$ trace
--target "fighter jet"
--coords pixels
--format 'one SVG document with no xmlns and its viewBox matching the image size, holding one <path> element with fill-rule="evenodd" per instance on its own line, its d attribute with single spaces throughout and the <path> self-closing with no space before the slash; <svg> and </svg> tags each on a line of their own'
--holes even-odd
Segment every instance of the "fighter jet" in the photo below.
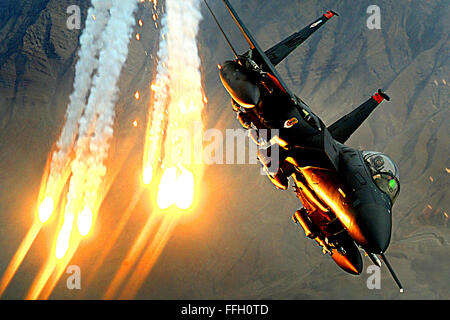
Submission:
<svg viewBox="0 0 450 320">
<path fill-rule="evenodd" d="M 361 151 L 344 144 L 383 100 L 390 100 L 389 96 L 380 89 L 366 101 L 350 113 L 327 127 L 303 100 L 291 92 L 274 67 L 285 58 L 327 22 L 338 14 L 331 9 L 305 27 L 266 51 L 262 50 L 228 0 L 222 0 L 249 45 L 250 49 L 241 55 L 237 53 L 206 0 L 203 0 L 234 54 L 234 59 L 219 64 L 221 82 L 231 97 L 232 107 L 244 128 L 249 129 L 253 141 L 262 147 L 258 154 L 258 158 L 271 182 L 279 189 L 286 190 L 291 184 L 303 206 L 293 214 L 293 221 L 304 230 L 306 236 L 315 240 L 337 265 L 350 274 L 361 275 L 363 265 L 360 249 L 365 251 L 375 265 L 381 266 L 381 257 L 402 293 L 403 288 L 385 255 L 390 243 L 392 227 L 392 207 L 400 192 L 399 172 L 395 163 L 385 154 L 372 151 Z M 268 141 L 259 133 L 264 129 L 275 130 L 279 133 Z M 279 166 L 273 169 L 271 153 L 276 146 L 279 151 Z"/>
</svg>

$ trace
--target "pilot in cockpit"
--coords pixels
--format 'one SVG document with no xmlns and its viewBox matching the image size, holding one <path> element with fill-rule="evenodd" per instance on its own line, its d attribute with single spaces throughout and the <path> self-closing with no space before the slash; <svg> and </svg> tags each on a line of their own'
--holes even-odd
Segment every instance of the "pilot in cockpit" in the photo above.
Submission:
<svg viewBox="0 0 450 320">
<path fill-rule="evenodd" d="M 366 163 L 371 172 L 373 180 L 379 189 L 388 195 L 393 203 L 394 203 L 399 193 L 400 189 L 399 177 L 399 173 L 398 169 L 396 165 L 388 156 L 384 154 L 379 152 L 369 151 L 364 151 L 363 156 Z"/>
</svg>

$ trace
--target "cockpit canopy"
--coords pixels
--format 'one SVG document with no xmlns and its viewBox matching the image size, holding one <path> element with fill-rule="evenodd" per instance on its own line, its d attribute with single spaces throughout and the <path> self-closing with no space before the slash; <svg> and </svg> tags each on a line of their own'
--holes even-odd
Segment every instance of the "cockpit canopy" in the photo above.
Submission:
<svg viewBox="0 0 450 320">
<path fill-rule="evenodd" d="M 369 151 L 363 151 L 363 157 L 365 161 L 371 172 L 373 180 L 380 190 L 387 194 L 390 198 L 393 204 L 394 203 L 399 193 L 400 189 L 399 175 L 399 171 L 395 163 L 388 156 L 384 154 L 379 152 Z"/>
</svg>

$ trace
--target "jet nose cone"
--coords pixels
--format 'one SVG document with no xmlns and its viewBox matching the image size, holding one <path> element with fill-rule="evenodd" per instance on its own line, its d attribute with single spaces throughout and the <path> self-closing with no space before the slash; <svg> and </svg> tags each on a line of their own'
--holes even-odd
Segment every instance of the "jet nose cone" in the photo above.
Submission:
<svg viewBox="0 0 450 320">
<path fill-rule="evenodd" d="M 366 205 L 363 205 L 358 208 L 358 213 L 355 221 L 358 226 L 360 234 L 362 237 L 356 241 L 368 251 L 377 254 L 384 252 L 389 246 L 391 236 L 392 218 L 390 210 L 383 206 L 375 204 L 370 204 Z"/>
</svg>

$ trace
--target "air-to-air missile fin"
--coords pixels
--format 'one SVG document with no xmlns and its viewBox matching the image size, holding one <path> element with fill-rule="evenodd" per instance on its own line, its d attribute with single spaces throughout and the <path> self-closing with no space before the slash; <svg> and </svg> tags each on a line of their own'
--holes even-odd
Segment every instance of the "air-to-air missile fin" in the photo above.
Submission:
<svg viewBox="0 0 450 320">
<path fill-rule="evenodd" d="M 335 15 L 338 16 L 336 12 L 330 10 L 319 18 L 298 32 L 293 34 L 271 48 L 265 51 L 265 53 L 275 67 L 299 46 L 305 41 L 315 32 L 330 19 Z"/>
<path fill-rule="evenodd" d="M 375 255 L 377 254 L 369 253 L 371 252 L 367 253 L 367 254 L 371 260 L 376 266 L 381 267 L 381 263 L 380 259 Z"/>
<path fill-rule="evenodd" d="M 334 139 L 341 143 L 345 143 L 349 138 L 360 126 L 369 116 L 371 113 L 384 99 L 388 101 L 390 100 L 390 97 L 380 89 L 373 96 L 357 108 L 350 113 L 346 115 L 328 127 L 328 131 L 329 130 Z"/>
</svg>

